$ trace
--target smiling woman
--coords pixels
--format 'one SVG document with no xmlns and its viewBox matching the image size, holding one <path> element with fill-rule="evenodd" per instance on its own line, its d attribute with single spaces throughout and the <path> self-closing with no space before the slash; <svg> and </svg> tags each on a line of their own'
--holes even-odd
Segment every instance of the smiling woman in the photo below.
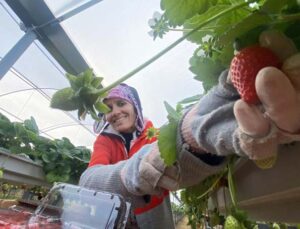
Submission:
<svg viewBox="0 0 300 229">
<path fill-rule="evenodd" d="M 131 133 L 135 131 L 136 127 L 135 128 L 136 113 L 135 113 L 133 105 L 123 99 L 114 98 L 110 98 L 112 99 L 109 99 L 105 102 L 111 110 L 106 116 L 107 121 L 111 124 L 113 128 L 119 132 L 124 133 Z"/>
<path fill-rule="evenodd" d="M 108 106 L 111 110 L 110 112 L 106 114 L 106 119 L 112 126 L 116 131 L 123 133 L 132 133 L 136 130 L 140 132 L 144 129 L 144 119 L 142 113 L 142 109 L 140 100 L 137 92 L 134 88 L 129 86 L 125 84 L 120 84 L 120 85 L 111 90 L 107 97 L 103 100 Z"/>
<path fill-rule="evenodd" d="M 147 132 L 154 129 L 152 122 L 143 117 L 142 108 L 138 93 L 135 88 L 132 87 L 125 84 L 120 84 L 109 91 L 108 95 L 102 100 L 111 110 L 103 116 L 102 124 L 98 123 L 95 123 L 95 130 L 100 133 L 94 144 L 94 148 L 89 165 L 90 168 L 99 165 L 112 165 L 124 160 L 131 158 L 134 154 L 144 146 L 152 143 L 157 140 L 155 136 L 150 138 L 147 136 Z M 161 209 L 166 201 L 169 205 L 169 198 L 166 198 L 169 193 L 166 189 L 161 196 L 149 195 L 144 196 L 146 204 L 145 207 L 134 209 L 135 215 L 145 215 L 154 208 L 160 206 Z M 135 225 L 134 217 L 130 217 L 132 218 L 131 226 Z M 167 218 L 171 219 L 171 212 L 169 212 Z"/>
</svg>

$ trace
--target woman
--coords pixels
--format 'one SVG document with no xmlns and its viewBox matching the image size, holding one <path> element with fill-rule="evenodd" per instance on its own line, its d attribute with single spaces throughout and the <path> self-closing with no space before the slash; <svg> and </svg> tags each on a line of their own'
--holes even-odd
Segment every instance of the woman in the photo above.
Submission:
<svg viewBox="0 0 300 229">
<path fill-rule="evenodd" d="M 96 122 L 94 126 L 94 131 L 100 133 L 94 144 L 94 148 L 89 165 L 89 167 L 96 165 L 105 165 L 114 164 L 120 161 L 128 159 L 138 151 L 143 146 L 154 142 L 157 140 L 155 136 L 151 138 L 147 137 L 147 130 L 154 128 L 154 127 L 151 121 L 143 117 L 141 103 L 136 89 L 125 84 L 120 84 L 120 85 L 112 89 L 104 100 L 103 102 L 110 108 L 110 112 L 109 112 L 103 116 L 101 122 Z M 136 208 L 133 212 L 137 215 L 143 214 L 152 209 L 159 206 L 163 201 L 169 202 L 169 200 L 164 198 L 169 195 L 169 191 L 164 191 L 163 195 L 155 196 L 145 195 L 144 198 L 146 205 L 141 208 Z"/>
</svg>

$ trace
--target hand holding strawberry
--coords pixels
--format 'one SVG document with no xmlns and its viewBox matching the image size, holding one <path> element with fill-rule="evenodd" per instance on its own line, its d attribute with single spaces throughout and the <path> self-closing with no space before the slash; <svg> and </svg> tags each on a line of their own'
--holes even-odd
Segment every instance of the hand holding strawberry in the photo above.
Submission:
<svg viewBox="0 0 300 229">
<path fill-rule="evenodd" d="M 299 136 L 294 133 L 299 133 L 300 129 L 300 56 L 295 47 L 288 38 L 278 32 L 270 31 L 266 31 L 261 34 L 260 41 L 260 46 L 249 47 L 241 51 L 233 60 L 231 66 L 231 81 L 241 95 L 241 100 L 237 101 L 234 108 L 234 112 L 241 132 L 241 146 L 251 159 L 257 160 L 267 158 L 276 155 L 279 144 L 290 142 L 296 140 L 300 140 Z M 283 61 L 282 70 L 279 67 L 280 60 Z M 260 101 L 262 105 L 257 105 Z"/>
</svg>

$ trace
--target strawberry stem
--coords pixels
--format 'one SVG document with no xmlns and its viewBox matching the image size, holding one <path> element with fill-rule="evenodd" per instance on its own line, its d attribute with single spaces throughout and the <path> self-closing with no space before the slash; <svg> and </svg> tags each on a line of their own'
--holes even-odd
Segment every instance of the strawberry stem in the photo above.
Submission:
<svg viewBox="0 0 300 229">
<path fill-rule="evenodd" d="M 233 178 L 233 168 L 235 160 L 232 157 L 230 161 L 228 164 L 228 185 L 231 198 L 232 203 L 234 208 L 238 207 L 237 206 L 236 190 Z"/>
<path fill-rule="evenodd" d="M 297 14 L 292 14 L 284 15 L 280 14 L 282 15 L 279 15 L 278 20 L 280 20 L 280 22 L 286 22 L 291 21 L 300 20 L 300 13 L 295 13 Z"/>
<path fill-rule="evenodd" d="M 135 69 L 130 72 L 106 87 L 99 90 L 99 93 L 104 93 L 108 91 L 131 77 L 135 74 L 143 69 L 152 63 L 165 54 L 184 40 L 191 35 L 196 32 L 201 28 L 215 20 L 230 12 L 243 7 L 250 4 L 250 3 L 255 1 L 251 0 L 247 2 L 243 2 L 239 4 L 234 5 L 231 7 L 213 16 L 205 21 L 201 23 L 195 28 L 177 40 L 154 56 L 144 63 L 139 66 Z"/>
<path fill-rule="evenodd" d="M 199 196 L 198 195 L 197 199 L 201 199 L 207 195 L 214 190 L 214 188 L 218 185 L 220 181 L 223 177 L 226 171 L 225 171 L 218 176 L 220 177 L 217 177 L 213 184 L 203 193 Z"/>
</svg>

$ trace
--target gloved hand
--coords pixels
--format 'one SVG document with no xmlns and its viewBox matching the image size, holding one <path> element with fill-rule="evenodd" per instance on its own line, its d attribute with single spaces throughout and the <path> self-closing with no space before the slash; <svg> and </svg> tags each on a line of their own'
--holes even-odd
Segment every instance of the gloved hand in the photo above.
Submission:
<svg viewBox="0 0 300 229">
<path fill-rule="evenodd" d="M 121 179 L 123 183 L 126 187 L 130 193 L 137 195 L 153 194 L 158 195 L 163 194 L 163 189 L 172 190 L 177 190 L 179 187 L 179 178 L 180 174 L 179 166 L 175 165 L 167 167 L 164 163 L 160 156 L 160 153 L 158 147 L 157 142 L 153 143 L 145 146 L 127 162 L 126 166 L 121 170 Z"/>
<path fill-rule="evenodd" d="M 258 160 L 267 158 L 276 155 L 279 144 L 287 143 L 300 140 L 300 55 L 291 40 L 286 37 L 281 33 L 274 31 L 266 31 L 261 34 L 260 39 L 260 45 L 269 48 L 278 56 L 280 60 L 284 61 L 281 69 L 273 67 L 266 67 L 260 70 L 257 75 L 255 81 L 255 88 L 261 104 L 257 105 L 252 105 L 239 99 L 235 104 L 234 109 L 234 113 L 238 123 L 239 129 L 238 129 L 241 147 L 250 159 Z"/>
<path fill-rule="evenodd" d="M 179 176 L 180 178 L 179 168 L 177 164 L 170 166 L 166 166 L 160 155 L 160 154 L 157 142 L 156 142 L 150 152 L 142 159 L 139 167 L 139 171 L 141 179 L 146 183 L 147 183 L 152 187 L 158 187 L 166 189 L 171 191 L 178 190 L 179 186 Z"/>
</svg>

